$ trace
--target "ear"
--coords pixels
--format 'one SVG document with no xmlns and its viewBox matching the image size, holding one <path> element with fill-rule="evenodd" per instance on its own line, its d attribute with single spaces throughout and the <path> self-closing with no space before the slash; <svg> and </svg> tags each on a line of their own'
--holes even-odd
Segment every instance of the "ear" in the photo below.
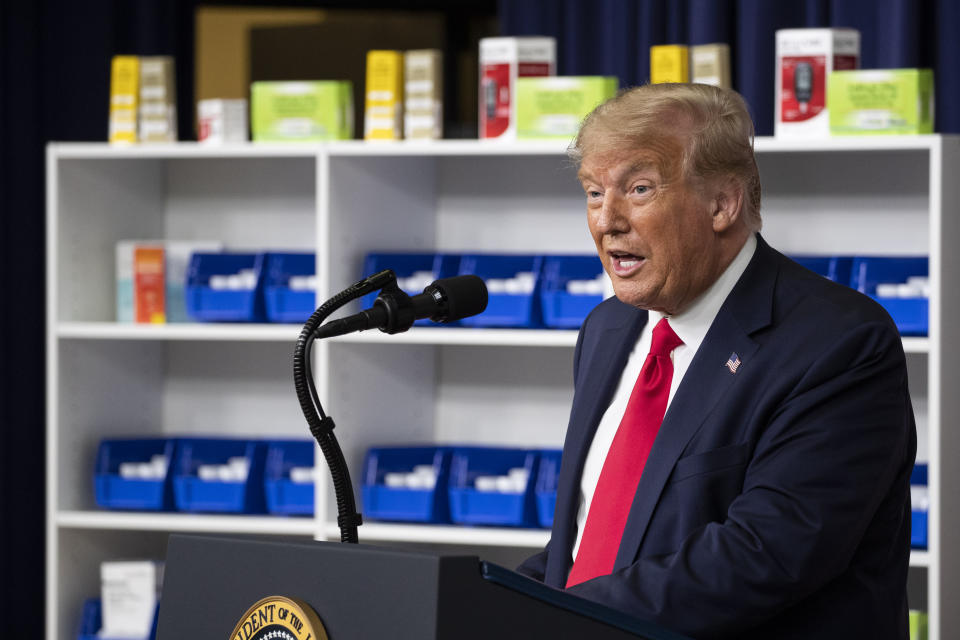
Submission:
<svg viewBox="0 0 960 640">
<path fill-rule="evenodd" d="M 742 221 L 745 196 L 742 184 L 737 180 L 731 177 L 725 177 L 717 180 L 714 186 L 713 193 L 714 197 L 712 201 L 712 225 L 714 233 L 719 233 L 729 230 Z"/>
</svg>

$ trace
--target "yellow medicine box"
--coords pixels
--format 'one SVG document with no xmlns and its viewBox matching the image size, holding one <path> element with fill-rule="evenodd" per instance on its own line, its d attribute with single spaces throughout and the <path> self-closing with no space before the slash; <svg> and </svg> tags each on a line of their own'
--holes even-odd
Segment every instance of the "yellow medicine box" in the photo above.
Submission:
<svg viewBox="0 0 960 640">
<path fill-rule="evenodd" d="M 364 138 L 370 140 L 396 140 L 402 138 L 403 126 L 403 53 L 399 51 L 385 50 L 371 50 L 367 55 L 365 110 L 364 121 Z"/>
<path fill-rule="evenodd" d="M 114 56 L 111 63 L 111 75 L 109 117 L 109 143 L 135 143 L 137 139 L 137 123 L 140 73 L 138 56 Z"/>
<path fill-rule="evenodd" d="M 663 83 L 684 83 L 689 81 L 689 54 L 688 47 L 683 45 L 659 45 L 651 47 L 650 56 L 650 84 Z"/>
</svg>

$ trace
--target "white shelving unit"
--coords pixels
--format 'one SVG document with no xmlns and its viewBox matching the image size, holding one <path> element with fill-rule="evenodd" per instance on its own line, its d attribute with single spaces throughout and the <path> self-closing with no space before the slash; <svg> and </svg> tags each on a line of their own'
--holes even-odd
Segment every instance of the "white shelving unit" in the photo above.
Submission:
<svg viewBox="0 0 960 640">
<path fill-rule="evenodd" d="M 593 252 L 573 165 L 563 157 L 563 144 L 493 144 L 469 140 L 437 143 L 201 146 L 192 143 L 116 148 L 101 144 L 53 144 L 48 147 L 47 492 L 47 638 L 71 638 L 82 600 L 99 592 L 99 562 L 122 557 L 162 557 L 170 531 L 338 538 L 328 474 L 317 475 L 317 515 L 314 519 L 107 512 L 94 507 L 92 474 L 96 447 L 101 438 L 120 435 L 201 434 L 309 437 L 292 386 L 291 361 L 298 325 L 121 325 L 114 322 L 114 244 L 122 239 L 218 240 L 232 247 L 318 250 L 318 299 L 325 299 L 358 279 L 364 254 L 373 250 Z M 786 253 L 927 254 L 931 265 L 930 338 L 904 338 L 920 435 L 919 458 L 930 464 L 930 547 L 911 556 L 911 605 L 929 610 L 931 639 L 960 635 L 960 614 L 948 598 L 960 591 L 957 532 L 960 521 L 960 501 L 947 489 L 960 479 L 948 461 L 960 448 L 958 384 L 960 333 L 949 320 L 960 315 L 960 260 L 947 244 L 958 237 L 960 140 L 937 136 L 802 141 L 756 140 L 764 187 L 764 237 Z M 315 349 L 318 393 L 338 424 L 337 434 L 358 485 L 362 456 L 370 445 L 434 441 L 560 447 L 571 399 L 571 362 L 575 331 L 417 329 L 395 336 L 367 332 L 320 342 Z M 509 548 L 527 553 L 548 541 L 547 531 L 403 525 L 369 522 L 359 529 L 362 541 L 478 547 L 483 555 Z"/>
</svg>

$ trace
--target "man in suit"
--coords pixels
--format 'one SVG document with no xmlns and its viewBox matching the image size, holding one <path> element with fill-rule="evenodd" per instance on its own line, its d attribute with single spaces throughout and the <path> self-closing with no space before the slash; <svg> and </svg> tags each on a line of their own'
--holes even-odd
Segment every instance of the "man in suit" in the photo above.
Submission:
<svg viewBox="0 0 960 640">
<path fill-rule="evenodd" d="M 582 325 L 574 357 L 575 394 L 563 452 L 552 537 L 545 550 L 526 561 L 518 571 L 551 585 L 698 638 L 906 638 L 910 522 L 909 477 L 915 457 L 916 436 L 901 338 L 887 313 L 869 298 L 806 270 L 769 247 L 760 236 L 760 182 L 752 147 L 753 125 L 743 100 L 734 92 L 703 85 L 649 85 L 627 91 L 597 108 L 585 121 L 572 148 L 586 196 L 589 228 L 617 296 L 599 304 Z"/>
</svg>

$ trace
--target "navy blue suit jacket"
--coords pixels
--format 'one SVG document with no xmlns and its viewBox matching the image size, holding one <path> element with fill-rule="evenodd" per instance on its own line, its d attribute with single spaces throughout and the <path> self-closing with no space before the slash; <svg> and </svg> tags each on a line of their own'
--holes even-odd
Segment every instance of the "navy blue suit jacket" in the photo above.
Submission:
<svg viewBox="0 0 960 640">
<path fill-rule="evenodd" d="M 910 510 L 909 477 L 915 457 L 916 435 L 901 339 L 887 313 L 869 298 L 806 270 L 769 247 L 760 237 L 755 255 L 717 315 L 672 400 L 645 467 L 620 544 L 613 573 L 578 584 L 569 591 L 698 638 L 906 639 L 907 635 L 906 577 L 909 563 Z M 597 425 L 610 401 L 629 354 L 647 319 L 647 313 L 611 298 L 598 306 L 583 323 L 574 358 L 575 394 L 565 442 L 551 539 L 545 550 L 526 561 L 518 570 L 559 589 L 564 586 L 572 561 L 582 468 Z M 735 374 L 725 364 L 733 353 L 742 361 Z"/>
</svg>

